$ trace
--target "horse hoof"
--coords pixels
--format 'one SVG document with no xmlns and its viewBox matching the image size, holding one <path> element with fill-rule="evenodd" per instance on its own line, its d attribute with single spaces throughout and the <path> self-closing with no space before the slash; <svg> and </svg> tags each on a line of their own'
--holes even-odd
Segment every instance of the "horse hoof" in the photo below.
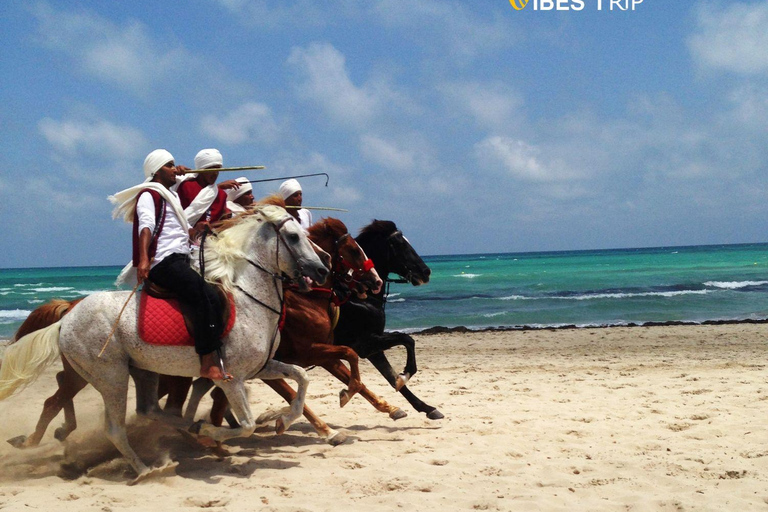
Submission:
<svg viewBox="0 0 768 512">
<path fill-rule="evenodd" d="M 439 410 L 435 409 L 433 410 L 427 414 L 427 418 L 431 420 L 439 420 L 444 418 L 444 416 Z"/>
<path fill-rule="evenodd" d="M 54 434 L 54 438 L 59 441 L 62 442 L 66 439 L 71 431 L 69 431 L 63 427 L 60 427 L 55 430 Z"/>
<path fill-rule="evenodd" d="M 193 424 L 189 427 L 188 431 L 193 434 L 198 435 L 200 434 L 204 422 L 203 420 L 199 420 Z"/>
<path fill-rule="evenodd" d="M 408 415 L 407 414 L 404 410 L 397 408 L 396 409 L 389 413 L 389 417 L 394 420 L 398 420 L 406 417 Z"/>
<path fill-rule="evenodd" d="M 163 466 L 150 468 L 143 471 L 133 480 L 128 483 L 128 485 L 135 485 L 147 479 L 163 476 L 171 476 L 175 475 L 175 470 L 178 465 L 178 462 L 173 461 L 167 463 Z"/>
<path fill-rule="evenodd" d="M 342 432 L 338 432 L 327 439 L 327 443 L 334 447 L 342 444 L 346 442 L 348 438 L 348 436 Z"/>
<path fill-rule="evenodd" d="M 401 388 L 405 386 L 410 379 L 410 375 L 407 373 L 402 373 L 397 376 L 395 386 L 395 390 L 399 392 Z"/>
<path fill-rule="evenodd" d="M 7 442 L 16 448 L 22 449 L 27 447 L 26 444 L 27 436 L 23 435 L 21 435 L 7 440 Z"/>
<path fill-rule="evenodd" d="M 347 390 L 341 390 L 339 394 L 340 402 L 340 407 L 343 408 L 351 399 L 351 398 Z"/>
<path fill-rule="evenodd" d="M 286 429 L 286 427 L 285 423 L 282 418 L 278 418 L 276 421 L 276 435 L 280 435 L 284 433 Z"/>
</svg>

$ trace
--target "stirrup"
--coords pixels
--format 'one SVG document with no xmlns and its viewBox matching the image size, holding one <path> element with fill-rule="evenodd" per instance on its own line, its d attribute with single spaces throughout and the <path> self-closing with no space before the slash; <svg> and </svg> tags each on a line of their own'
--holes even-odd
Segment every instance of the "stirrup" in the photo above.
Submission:
<svg viewBox="0 0 768 512">
<path fill-rule="evenodd" d="M 216 349 L 216 353 L 218 360 L 219 366 L 224 376 L 222 380 L 224 382 L 228 382 L 233 380 L 233 376 L 226 371 L 224 364 L 223 356 L 222 355 L 220 347 L 219 349 Z"/>
</svg>

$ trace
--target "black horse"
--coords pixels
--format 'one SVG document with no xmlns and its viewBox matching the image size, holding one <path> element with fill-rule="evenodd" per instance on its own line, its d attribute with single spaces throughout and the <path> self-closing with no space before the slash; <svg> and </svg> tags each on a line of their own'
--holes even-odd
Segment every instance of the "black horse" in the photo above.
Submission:
<svg viewBox="0 0 768 512">
<path fill-rule="evenodd" d="M 385 313 L 386 295 L 390 282 L 410 282 L 415 287 L 428 282 L 431 271 L 392 221 L 374 220 L 371 224 L 363 228 L 356 240 L 358 244 L 372 261 L 379 275 L 387 284 L 380 293 L 361 299 L 354 297 L 341 306 L 339 320 L 334 332 L 334 343 L 349 346 L 361 357 L 368 359 L 395 389 L 399 391 L 417 411 L 425 413 L 429 419 L 436 420 L 444 417 L 438 409 L 423 402 L 410 391 L 405 384 L 417 371 L 414 339 L 408 334 L 396 332 L 384 332 L 386 318 Z M 402 374 L 397 375 L 383 352 L 395 346 L 403 346 L 407 354 L 406 366 Z M 390 272 L 399 275 L 402 280 L 389 280 Z"/>
</svg>

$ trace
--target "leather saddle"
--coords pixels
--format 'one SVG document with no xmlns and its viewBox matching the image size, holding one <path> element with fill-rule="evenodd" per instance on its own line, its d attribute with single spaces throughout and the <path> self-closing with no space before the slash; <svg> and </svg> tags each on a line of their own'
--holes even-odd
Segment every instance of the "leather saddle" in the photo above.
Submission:
<svg viewBox="0 0 768 512">
<path fill-rule="evenodd" d="M 178 300 L 178 296 L 174 293 L 151 282 L 147 279 L 141 291 L 138 319 L 138 332 L 140 337 L 144 342 L 155 345 L 176 346 L 194 346 L 194 325 L 193 318 L 194 312 L 185 304 Z M 219 303 L 224 305 L 223 310 L 219 312 L 222 323 L 225 327 L 221 337 L 227 336 L 236 321 L 236 311 L 232 294 L 225 294 L 221 288 L 217 287 L 217 292 L 220 296 Z"/>
</svg>

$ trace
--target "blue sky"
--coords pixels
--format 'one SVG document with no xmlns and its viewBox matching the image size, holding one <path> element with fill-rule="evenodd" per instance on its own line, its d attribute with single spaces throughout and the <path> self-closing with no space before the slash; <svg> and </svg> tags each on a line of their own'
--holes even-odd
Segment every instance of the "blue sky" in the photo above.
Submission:
<svg viewBox="0 0 768 512">
<path fill-rule="evenodd" d="M 267 165 L 264 177 L 327 171 L 331 178 L 327 189 L 318 178 L 304 180 L 305 204 L 349 209 L 338 216 L 355 232 L 373 218 L 395 220 L 422 255 L 757 242 L 766 241 L 768 138 L 768 1 L 645 1 L 633 11 L 596 10 L 596 0 L 586 0 L 582 11 L 514 10 L 508 0 L 437 1 L 353 0 L 302 1 L 192 0 L 185 2 L 6 1 L 2 2 L 0 117 L 3 171 L 0 175 L 0 214 L 4 223 L 0 267 L 122 264 L 130 258 L 130 226 L 112 218 L 107 195 L 142 181 L 141 162 L 149 151 L 162 146 L 188 167 L 199 148 L 217 147 L 228 165 Z M 276 190 L 276 184 L 255 186 L 256 197 Z"/>
</svg>

